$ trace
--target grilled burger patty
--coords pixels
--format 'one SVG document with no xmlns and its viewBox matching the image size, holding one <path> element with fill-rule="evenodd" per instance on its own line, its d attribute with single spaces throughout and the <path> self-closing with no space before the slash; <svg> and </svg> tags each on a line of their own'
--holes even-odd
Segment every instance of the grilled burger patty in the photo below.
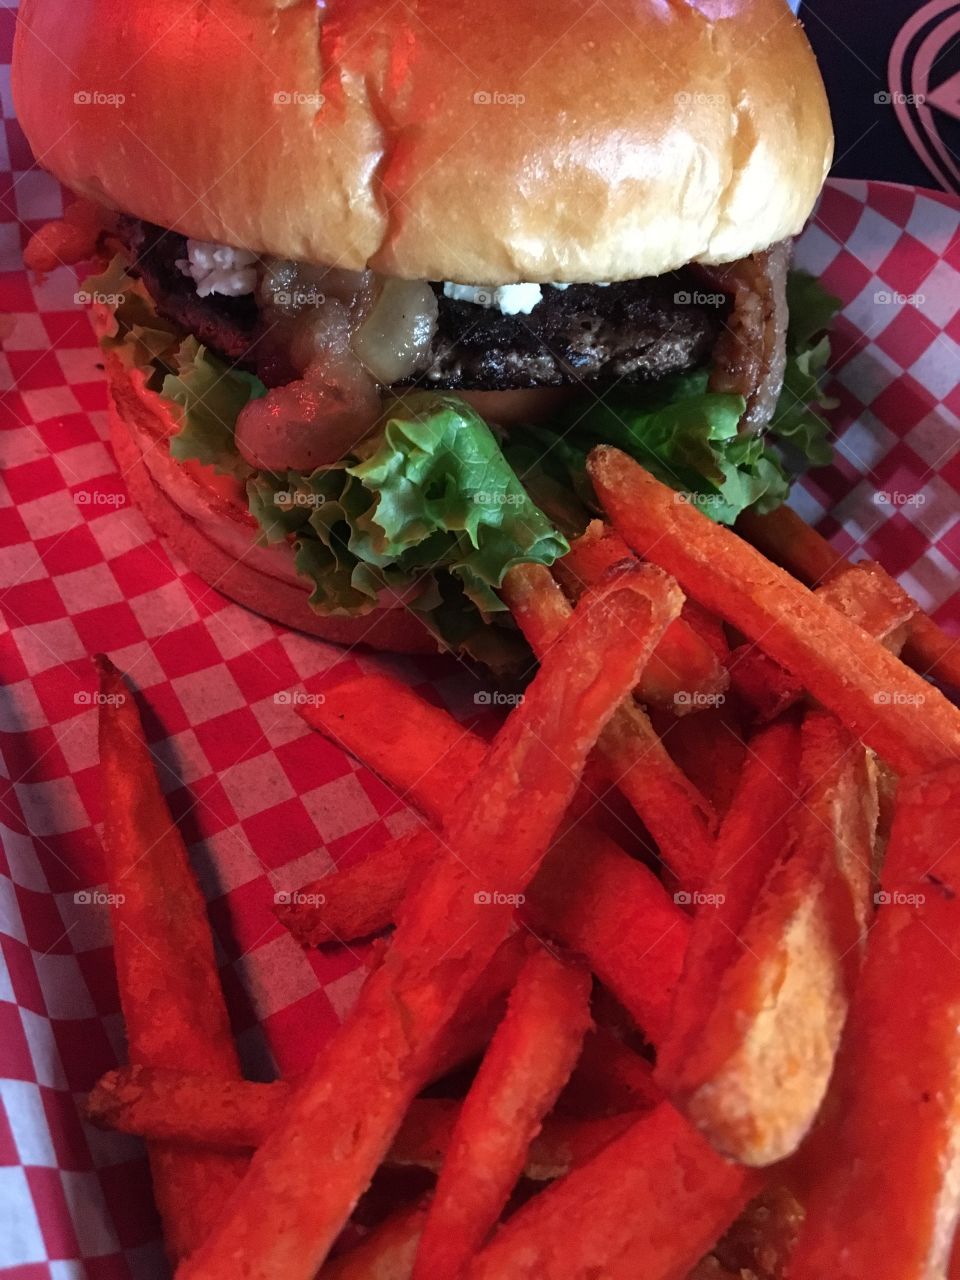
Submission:
<svg viewBox="0 0 960 1280">
<path fill-rule="evenodd" d="M 691 270 L 683 269 L 664 276 L 603 286 L 580 284 L 563 289 L 544 287 L 542 299 L 529 315 L 511 316 L 470 303 L 444 297 L 441 284 L 433 284 L 439 307 L 438 324 L 427 362 L 415 381 L 435 389 L 484 390 L 561 386 L 582 382 L 646 382 L 703 365 L 713 347 L 731 303 L 724 296 L 709 295 L 714 305 L 701 303 L 703 284 Z M 262 344 L 263 323 L 255 295 L 199 297 L 193 283 L 175 264 L 188 255 L 183 235 L 125 216 L 118 230 L 134 260 L 134 269 L 154 298 L 159 313 L 195 335 L 199 341 L 225 359 L 257 373 L 268 386 L 282 385 L 299 375 L 276 351 Z"/>
</svg>

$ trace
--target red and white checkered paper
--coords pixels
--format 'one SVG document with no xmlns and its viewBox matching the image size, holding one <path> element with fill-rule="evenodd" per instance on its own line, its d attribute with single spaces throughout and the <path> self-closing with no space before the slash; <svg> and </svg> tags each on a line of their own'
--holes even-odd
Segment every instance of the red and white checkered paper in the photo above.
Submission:
<svg viewBox="0 0 960 1280">
<path fill-rule="evenodd" d="M 0 250 L 0 310 L 13 313 L 15 326 L 0 359 L 0 838 L 0 1270 L 10 1277 L 105 1280 L 166 1275 L 142 1145 L 87 1127 L 75 1103 L 101 1073 L 125 1058 L 105 907 L 76 897 L 98 884 L 100 803 L 91 653 L 104 649 L 132 677 L 150 708 L 146 729 L 207 896 L 230 1010 L 246 1069 L 255 1078 L 302 1069 L 356 995 L 363 948 L 321 958 L 306 956 L 281 930 L 270 911 L 275 893 L 360 858 L 413 821 L 402 800 L 337 749 L 305 730 L 291 703 L 276 695 L 361 667 L 383 666 L 428 689 L 462 715 L 473 715 L 472 687 L 453 660 L 372 659 L 284 631 L 222 599 L 172 557 L 130 504 L 106 440 L 106 395 L 86 314 L 74 301 L 77 280 L 67 269 L 36 285 L 20 269 L 27 234 L 61 209 L 61 190 L 35 166 L 13 118 L 7 78 L 0 82 L 3 109 Z M 837 460 L 798 485 L 794 501 L 845 553 L 857 549 L 887 565 L 948 630 L 960 630 L 957 596 L 960 372 L 960 217 L 956 203 L 935 194 L 881 184 L 831 182 L 797 254 L 846 304 L 835 334 Z M 0 56 L 8 64 L 14 12 L 0 0 Z"/>
</svg>

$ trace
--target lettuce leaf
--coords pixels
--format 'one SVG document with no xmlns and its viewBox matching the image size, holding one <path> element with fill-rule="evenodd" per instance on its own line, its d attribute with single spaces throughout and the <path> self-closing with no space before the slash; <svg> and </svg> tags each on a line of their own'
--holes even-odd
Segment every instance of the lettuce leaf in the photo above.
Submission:
<svg viewBox="0 0 960 1280">
<path fill-rule="evenodd" d="M 267 393 L 265 386 L 255 375 L 228 365 L 205 349 L 192 335 L 183 340 L 171 358 L 175 369 L 163 378 L 160 394 L 181 407 L 181 428 L 170 440 L 171 453 L 179 461 L 194 459 L 213 468 L 220 473 L 246 478 L 252 471 L 235 449 L 234 434 L 237 417 L 247 402 Z"/>
</svg>

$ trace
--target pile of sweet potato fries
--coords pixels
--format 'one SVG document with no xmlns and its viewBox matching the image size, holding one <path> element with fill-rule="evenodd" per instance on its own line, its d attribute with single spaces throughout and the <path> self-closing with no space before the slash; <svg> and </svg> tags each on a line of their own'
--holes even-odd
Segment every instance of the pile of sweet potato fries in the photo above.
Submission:
<svg viewBox="0 0 960 1280">
<path fill-rule="evenodd" d="M 368 858 L 280 898 L 280 920 L 303 945 L 329 947 L 384 934 L 354 1008 L 302 1078 L 259 1085 L 241 1079 L 201 896 L 156 779 L 135 704 L 117 670 L 101 658 L 100 749 L 106 799 L 104 842 L 130 1065 L 105 1075 L 85 1104 L 91 1121 L 145 1138 L 169 1253 L 181 1280 L 507 1280 L 925 1280 L 960 1275 L 951 1247 L 960 1204 L 960 713 L 933 681 L 960 688 L 960 651 L 877 564 L 848 564 L 786 509 L 725 530 L 615 449 L 594 451 L 590 474 L 607 522 L 594 522 L 554 571 L 526 564 L 508 573 L 503 593 L 540 666 L 489 743 L 404 685 L 381 674 L 349 678 L 297 707 L 309 723 L 378 773 L 422 815 L 423 823 Z M 381 1169 L 404 1170 L 411 1189 L 390 1212 L 364 1213 L 362 1198 Z"/>
</svg>

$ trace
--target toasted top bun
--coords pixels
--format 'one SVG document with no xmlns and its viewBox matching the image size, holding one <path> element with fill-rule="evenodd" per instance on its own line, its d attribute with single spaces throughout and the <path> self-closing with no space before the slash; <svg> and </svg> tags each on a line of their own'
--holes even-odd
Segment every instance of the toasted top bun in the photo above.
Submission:
<svg viewBox="0 0 960 1280">
<path fill-rule="evenodd" d="M 374 0 L 212 0 L 196 6 L 160 0 L 22 0 L 14 61 L 14 92 L 19 119 L 40 162 L 77 192 L 194 237 L 312 262 L 466 283 L 605 281 L 655 275 L 695 260 L 714 264 L 742 257 L 799 231 L 814 204 L 832 156 L 832 134 L 823 85 L 805 36 L 783 0 L 543 0 L 421 0 L 415 5 Z"/>
</svg>

